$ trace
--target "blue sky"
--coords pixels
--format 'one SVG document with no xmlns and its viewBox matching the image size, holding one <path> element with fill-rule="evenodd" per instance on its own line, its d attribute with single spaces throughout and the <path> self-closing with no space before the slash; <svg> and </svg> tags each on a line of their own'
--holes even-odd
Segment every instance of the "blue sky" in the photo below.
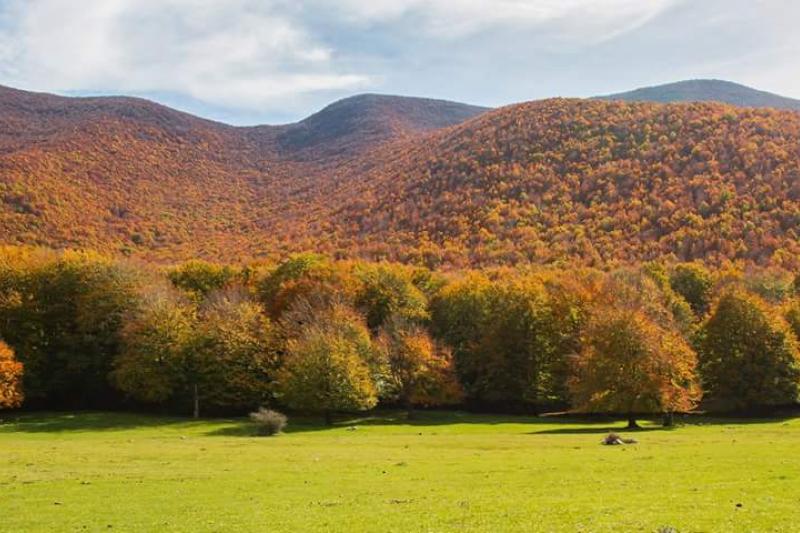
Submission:
<svg viewBox="0 0 800 533">
<path fill-rule="evenodd" d="M 279 123 L 300 119 L 336 99 L 363 91 L 435 97 L 493 106 L 553 96 L 592 96 L 688 78 L 722 78 L 800 99 L 800 33 L 795 26 L 800 17 L 798 0 L 94 0 L 0 0 L 0 84 L 26 89 L 72 95 L 125 94 L 142 96 L 206 117 L 238 124 Z"/>
</svg>

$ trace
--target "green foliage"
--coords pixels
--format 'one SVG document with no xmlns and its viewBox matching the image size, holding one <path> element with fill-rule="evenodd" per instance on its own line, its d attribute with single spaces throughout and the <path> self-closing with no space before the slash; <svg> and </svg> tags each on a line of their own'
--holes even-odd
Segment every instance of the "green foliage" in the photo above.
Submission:
<svg viewBox="0 0 800 533">
<path fill-rule="evenodd" d="M 205 261 L 197 260 L 190 260 L 168 270 L 167 275 L 172 284 L 177 288 L 190 293 L 201 300 L 213 291 L 223 289 L 235 279 L 236 273 L 230 266 L 213 264 Z"/>
<path fill-rule="evenodd" d="M 209 294 L 198 312 L 196 306 L 165 290 L 150 295 L 142 312 L 129 322 L 125 332 L 126 350 L 118 359 L 114 375 L 117 386 L 132 397 L 143 402 L 189 404 L 192 400 L 212 411 L 242 410 L 256 406 L 271 398 L 271 384 L 277 364 L 275 349 L 275 332 L 257 304 L 249 301 L 241 291 L 231 290 Z"/>
<path fill-rule="evenodd" d="M 366 326 L 358 315 L 341 303 L 335 303 L 329 307 L 307 309 L 299 335 L 288 340 L 286 351 L 277 379 L 281 402 L 294 409 L 326 413 L 327 421 L 333 411 L 363 410 L 374 407 L 378 402 L 379 388 L 376 378 L 376 355 Z"/>
<path fill-rule="evenodd" d="M 435 335 L 453 348 L 459 378 L 471 401 L 518 406 L 523 404 L 566 400 L 567 358 L 577 350 L 581 328 L 586 319 L 587 288 L 565 277 L 552 276 L 546 273 L 541 276 L 515 276 L 502 281 L 491 281 L 483 275 L 473 274 L 444 287 L 432 301 L 432 329 Z"/>
<path fill-rule="evenodd" d="M 671 273 L 670 278 L 670 285 L 674 291 L 680 295 L 688 302 L 691 307 L 693 312 L 698 316 L 703 316 L 708 310 L 712 295 L 712 288 L 713 282 L 710 274 L 705 267 L 697 263 L 685 263 L 676 266 Z"/>
<path fill-rule="evenodd" d="M 139 287 L 147 276 L 123 263 L 90 252 L 56 254 L 6 250 L 0 262 L 0 333 L 13 348 L 26 368 L 24 386 L 28 399 L 34 403 L 63 407 L 98 407 L 113 404 L 116 395 L 109 385 L 107 376 L 120 349 L 120 334 L 125 316 L 137 308 Z"/>
<path fill-rule="evenodd" d="M 721 407 L 735 409 L 747 409 L 759 406 L 789 404 L 797 401 L 800 390 L 800 357 L 795 336 L 782 318 L 758 297 L 738 289 L 729 289 L 717 301 L 711 314 L 703 326 L 699 342 L 700 370 L 705 390 L 710 398 Z"/>
<path fill-rule="evenodd" d="M 179 296 L 165 287 L 147 293 L 140 311 L 128 319 L 123 334 L 123 350 L 116 360 L 112 378 L 116 386 L 128 396 L 145 403 L 164 403 L 173 398 L 186 384 L 187 378 L 184 374 L 184 361 L 197 325 L 196 315 L 191 305 L 181 300 Z"/>
<path fill-rule="evenodd" d="M 491 403 L 500 404 L 528 403 L 535 404 L 545 396 L 541 381 L 546 368 L 555 357 L 555 338 L 547 294 L 539 280 L 524 279 L 496 284 L 490 302 L 490 319 L 486 325 L 477 348 L 480 353 L 479 373 L 480 377 L 476 385 L 476 396 Z"/>
<path fill-rule="evenodd" d="M 427 300 L 423 293 L 413 282 L 413 273 L 399 266 L 381 265 L 366 265 L 358 271 L 358 277 L 361 285 L 356 296 L 356 305 L 364 311 L 369 329 L 375 330 L 383 326 L 390 317 L 397 316 L 409 321 L 423 322 L 428 319 Z"/>
<path fill-rule="evenodd" d="M 478 348 L 483 331 L 491 317 L 490 303 L 492 298 L 493 285 L 485 275 L 474 273 L 445 285 L 431 301 L 431 328 L 434 336 L 442 341 L 452 349 L 459 378 L 469 395 L 473 395 L 479 376 L 480 355 Z"/>
</svg>

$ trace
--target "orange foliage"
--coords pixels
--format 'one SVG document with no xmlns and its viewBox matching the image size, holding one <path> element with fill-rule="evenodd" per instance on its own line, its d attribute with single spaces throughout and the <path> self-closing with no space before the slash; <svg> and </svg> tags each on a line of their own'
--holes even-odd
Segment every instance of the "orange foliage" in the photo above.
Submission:
<svg viewBox="0 0 800 533">
<path fill-rule="evenodd" d="M 13 408 L 21 405 L 24 398 L 21 381 L 23 372 L 23 365 L 15 359 L 14 353 L 8 345 L 0 340 L 0 408 Z"/>
<path fill-rule="evenodd" d="M 359 257 L 455 267 L 574 261 L 594 267 L 666 257 L 683 261 L 702 259 L 714 265 L 729 260 L 800 268 L 800 113 L 737 108 L 721 104 L 656 104 L 554 99 L 505 107 L 444 130 L 482 110 L 438 102 L 366 97 L 339 102 L 304 121 L 291 126 L 239 128 L 213 123 L 137 99 L 68 99 L 2 89 L 0 97 L 0 201 L 0 233 L 3 243 L 92 248 L 162 261 L 192 258 L 232 261 L 279 258 L 291 252 L 312 250 L 338 257 Z"/>
</svg>

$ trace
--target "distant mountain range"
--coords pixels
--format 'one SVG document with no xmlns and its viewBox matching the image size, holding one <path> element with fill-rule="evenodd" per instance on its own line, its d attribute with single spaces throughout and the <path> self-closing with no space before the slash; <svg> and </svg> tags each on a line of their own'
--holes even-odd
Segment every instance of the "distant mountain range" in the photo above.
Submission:
<svg viewBox="0 0 800 533">
<path fill-rule="evenodd" d="M 458 267 L 569 260 L 601 265 L 660 258 L 740 260 L 800 267 L 800 113 L 736 107 L 717 103 L 658 103 L 568 99 L 550 99 L 491 110 L 447 101 L 383 95 L 363 95 L 341 100 L 298 123 L 275 126 L 235 127 L 195 117 L 142 99 L 118 97 L 68 98 L 0 87 L 0 244 L 25 244 L 55 247 L 88 247 L 151 260 L 171 261 L 194 257 L 230 261 L 280 257 L 293 251 L 316 250 L 340 257 L 362 256 Z M 689 88 L 702 84 L 704 99 L 730 98 L 729 83 L 688 82 L 653 93 L 691 100 Z M 757 105 L 759 91 L 739 90 L 737 104 Z"/>
<path fill-rule="evenodd" d="M 767 92 L 758 90 L 732 82 L 720 80 L 707 80 L 702 79 L 684 81 L 651 87 L 642 88 L 627 92 L 597 97 L 597 99 L 636 102 L 655 102 L 664 103 L 708 101 L 719 102 L 742 107 L 768 107 L 780 109 L 800 110 L 800 100 L 793 99 Z"/>
</svg>

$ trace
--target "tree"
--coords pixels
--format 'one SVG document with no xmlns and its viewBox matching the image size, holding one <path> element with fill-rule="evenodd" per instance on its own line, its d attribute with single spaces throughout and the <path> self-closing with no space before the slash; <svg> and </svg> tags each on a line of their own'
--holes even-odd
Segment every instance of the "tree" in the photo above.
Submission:
<svg viewBox="0 0 800 533">
<path fill-rule="evenodd" d="M 109 408 L 119 400 L 119 394 L 110 386 L 108 375 L 120 350 L 120 337 L 124 316 L 136 309 L 141 284 L 149 279 L 147 273 L 135 269 L 130 265 L 90 252 L 37 253 L 0 256 L 0 333 L 8 344 L 12 346 L 25 367 L 24 386 L 28 404 L 61 408 L 90 407 Z"/>
<path fill-rule="evenodd" d="M 562 403 L 567 400 L 566 385 L 568 370 L 568 356 L 577 351 L 580 341 L 580 333 L 587 316 L 586 307 L 592 296 L 593 275 L 586 274 L 587 283 L 576 275 L 544 271 L 539 273 L 521 275 L 511 272 L 505 273 L 501 281 L 492 281 L 482 274 L 473 273 L 446 285 L 436 294 L 431 303 L 432 329 L 436 337 L 452 347 L 460 380 L 470 401 L 486 402 L 519 408 L 542 403 Z"/>
<path fill-rule="evenodd" d="M 0 409 L 18 407 L 22 404 L 24 397 L 22 386 L 23 365 L 15 359 L 14 351 L 4 342 L 0 341 Z"/>
<path fill-rule="evenodd" d="M 554 357 L 555 341 L 552 317 L 547 292 L 539 279 L 528 277 L 511 278 L 495 285 L 490 302 L 491 318 L 484 327 L 478 348 L 480 352 L 479 375 L 476 389 L 481 399 L 491 403 L 506 406 L 535 405 L 542 401 L 545 375 Z"/>
<path fill-rule="evenodd" d="M 192 260 L 173 267 L 167 271 L 167 276 L 172 284 L 177 288 L 192 294 L 199 300 L 205 297 L 212 292 L 222 289 L 232 282 L 236 276 L 236 272 L 229 266 L 213 264 L 205 261 L 197 260 Z"/>
<path fill-rule="evenodd" d="M 293 255 L 283 262 L 273 271 L 259 282 L 258 287 L 259 299 L 270 318 L 277 320 L 298 301 L 312 297 L 329 300 L 351 298 L 355 283 L 342 266 L 334 264 L 322 255 L 306 253 Z"/>
<path fill-rule="evenodd" d="M 362 266 L 359 273 L 359 279 L 362 285 L 356 296 L 356 304 L 364 312 L 368 327 L 374 332 L 393 316 L 400 316 L 407 320 L 416 321 L 423 321 L 428 319 L 427 300 L 424 293 L 413 284 L 412 277 L 413 273 L 398 265 L 387 265 L 383 264 L 378 266 Z"/>
<path fill-rule="evenodd" d="M 710 274 L 706 268 L 698 263 L 685 263 L 676 266 L 673 270 L 670 276 L 670 284 L 673 290 L 682 296 L 689 304 L 696 315 L 701 316 L 707 312 L 710 303 L 713 284 Z"/>
<path fill-rule="evenodd" d="M 792 331 L 797 339 L 800 339 L 800 298 L 794 298 L 788 302 L 784 307 L 784 316 Z"/>
<path fill-rule="evenodd" d="M 478 396 L 477 386 L 480 374 L 481 354 L 478 348 L 484 331 L 491 318 L 491 304 L 494 287 L 491 281 L 483 274 L 472 273 L 444 285 L 433 297 L 430 305 L 431 319 L 431 329 L 435 338 L 451 348 L 459 381 L 463 386 L 468 397 Z"/>
<path fill-rule="evenodd" d="M 274 330 L 259 306 L 249 300 L 242 292 L 231 289 L 210 294 L 199 310 L 169 289 L 163 289 L 150 294 L 141 313 L 131 318 L 125 329 L 125 350 L 117 360 L 113 378 L 120 389 L 139 401 L 162 404 L 172 402 L 184 405 L 190 401 L 194 418 L 199 417 L 201 408 L 214 411 L 242 410 L 257 407 L 271 397 L 271 382 L 276 365 Z"/>
<path fill-rule="evenodd" d="M 700 370 L 707 395 L 721 407 L 733 409 L 751 409 L 755 407 L 793 403 L 797 400 L 800 389 L 800 355 L 795 337 L 786 321 L 761 299 L 741 289 L 732 288 L 726 291 L 716 303 L 710 316 L 702 327 L 699 342 Z"/>
<path fill-rule="evenodd" d="M 436 344 L 422 327 L 400 317 L 393 317 L 388 320 L 381 332 L 379 341 L 381 348 L 385 351 L 389 369 L 389 375 L 397 398 L 406 408 L 409 418 L 413 418 L 413 407 L 418 404 L 424 406 L 449 404 L 459 401 L 462 395 L 456 375 L 452 358 L 449 352 Z"/>
<path fill-rule="evenodd" d="M 201 307 L 194 346 L 195 357 L 206 365 L 202 387 L 203 402 L 210 408 L 218 410 L 240 410 L 258 407 L 272 398 L 272 382 L 277 368 L 276 335 L 275 329 L 258 304 L 250 300 L 243 289 L 232 288 L 227 290 L 211 293 Z"/>
<path fill-rule="evenodd" d="M 326 424 L 332 425 L 332 414 L 336 411 L 369 409 L 376 405 L 379 393 L 374 365 L 375 355 L 368 331 L 361 317 L 341 303 L 337 302 L 328 307 L 314 309 L 303 305 L 305 318 L 291 321 L 293 327 L 299 322 L 300 326 L 296 336 L 288 339 L 282 364 L 277 376 L 277 384 L 280 400 L 290 408 L 324 413 Z"/>
<path fill-rule="evenodd" d="M 196 316 L 193 308 L 171 289 L 164 287 L 149 291 L 139 312 L 129 316 L 123 330 L 123 349 L 115 361 L 112 379 L 116 386 L 129 397 L 147 403 L 162 404 L 173 398 L 177 394 L 185 380 L 183 363 L 193 337 L 196 326 Z M 194 393 L 194 415 L 199 416 L 199 397 Z"/>
<path fill-rule="evenodd" d="M 696 378 L 696 356 L 679 332 L 661 327 L 640 310 L 602 308 L 596 312 L 586 333 L 583 348 L 576 358 L 573 376 L 570 381 L 570 388 L 576 408 L 580 411 L 622 413 L 628 416 L 629 427 L 636 428 L 636 415 L 648 413 L 670 413 L 692 410 L 701 397 L 701 391 Z"/>
</svg>

